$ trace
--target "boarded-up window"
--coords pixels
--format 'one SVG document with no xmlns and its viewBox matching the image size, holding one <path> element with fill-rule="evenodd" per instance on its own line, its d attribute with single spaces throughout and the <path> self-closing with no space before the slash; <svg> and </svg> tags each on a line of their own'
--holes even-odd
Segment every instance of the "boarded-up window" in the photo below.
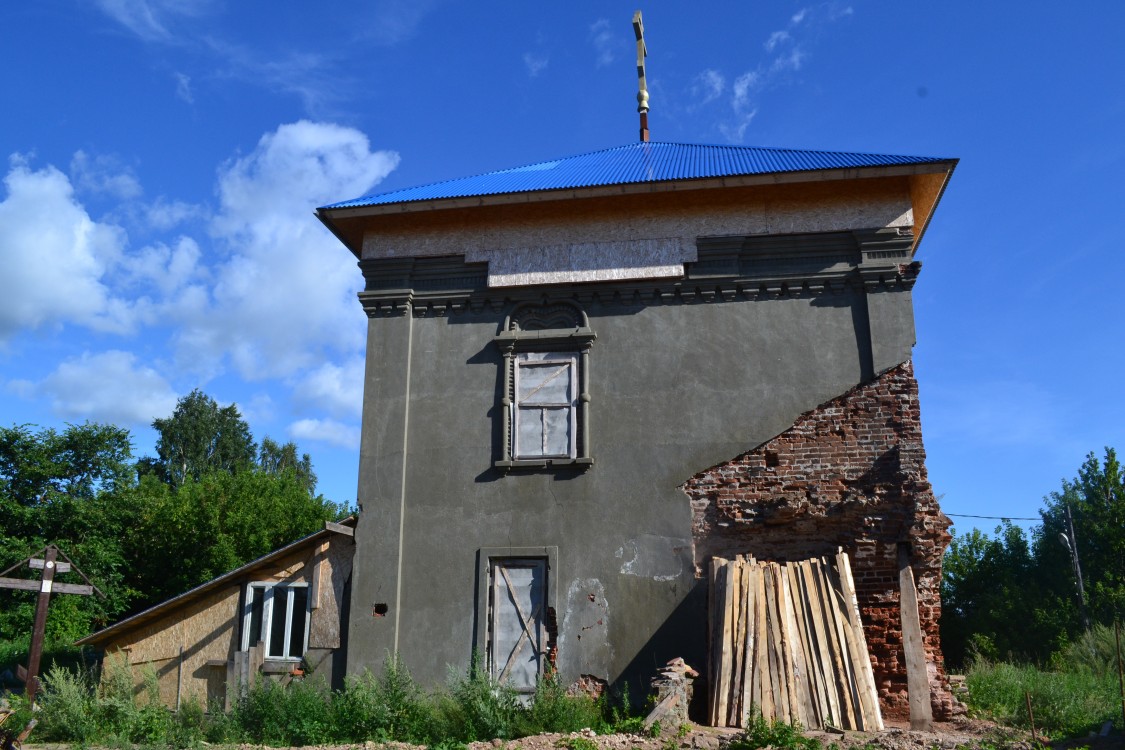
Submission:
<svg viewBox="0 0 1125 750">
<path fill-rule="evenodd" d="M 490 673 L 494 679 L 507 684 L 520 693 L 533 693 L 544 663 L 546 636 L 544 621 L 546 610 L 547 578 L 547 561 L 543 558 L 492 558 L 490 564 L 488 631 L 488 661 Z"/>
<path fill-rule="evenodd" d="M 308 590 L 306 585 L 285 585 L 253 584 L 246 588 L 241 644 L 241 650 L 246 650 L 260 641 L 266 645 L 265 657 L 272 659 L 299 659 L 305 654 L 308 638 Z"/>
<path fill-rule="evenodd" d="M 576 387 L 577 359 L 575 355 L 564 353 L 524 352 L 518 354 L 515 362 L 514 455 L 516 459 L 539 458 L 574 458 L 576 454 Z"/>
</svg>

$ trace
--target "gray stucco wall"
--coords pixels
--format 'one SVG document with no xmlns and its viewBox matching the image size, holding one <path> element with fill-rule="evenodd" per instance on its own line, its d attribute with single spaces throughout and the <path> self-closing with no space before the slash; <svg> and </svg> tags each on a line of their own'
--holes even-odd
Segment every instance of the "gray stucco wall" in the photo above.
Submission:
<svg viewBox="0 0 1125 750">
<path fill-rule="evenodd" d="M 426 294 L 416 268 L 406 283 L 385 268 L 369 267 L 369 329 L 357 531 L 348 655 L 348 672 L 377 667 L 395 649 L 423 685 L 445 680 L 449 665 L 462 672 L 470 663 L 478 625 L 478 549 L 557 546 L 557 568 L 549 573 L 559 629 L 558 668 L 565 683 L 587 673 L 613 682 L 629 672 L 650 677 L 656 666 L 677 655 L 698 666 L 706 647 L 705 614 L 694 579 L 690 507 L 681 486 L 692 475 L 756 446 L 788 428 L 798 416 L 911 356 L 913 329 L 909 287 L 896 260 L 870 264 L 858 245 L 831 262 L 820 259 L 799 270 L 775 262 L 738 261 L 739 284 L 695 281 L 708 266 L 705 252 L 684 281 L 649 287 L 602 285 L 547 287 L 499 295 L 480 286 L 451 293 L 445 281 Z M 502 473 L 494 469 L 500 438 L 501 354 L 492 340 L 518 300 L 544 297 L 578 300 L 597 336 L 590 351 L 590 421 L 592 469 Z M 820 288 L 817 274 L 830 267 L 836 283 Z M 446 297 L 483 302 L 446 305 Z M 385 615 L 373 615 L 374 604 L 386 604 Z M 461 260 L 452 264 L 471 276 Z"/>
</svg>

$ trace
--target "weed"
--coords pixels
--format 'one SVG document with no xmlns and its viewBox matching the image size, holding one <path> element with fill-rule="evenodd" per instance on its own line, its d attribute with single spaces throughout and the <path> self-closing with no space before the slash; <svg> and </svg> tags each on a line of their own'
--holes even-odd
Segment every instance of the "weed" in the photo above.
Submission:
<svg viewBox="0 0 1125 750">
<path fill-rule="evenodd" d="M 802 736 L 800 725 L 792 725 L 779 720 L 766 720 L 757 713 L 745 731 L 730 742 L 728 750 L 756 750 L 760 748 L 770 747 L 780 750 L 821 750 L 822 746 L 819 740 Z"/>
<path fill-rule="evenodd" d="M 559 682 L 554 674 L 540 680 L 529 705 L 517 721 L 517 735 L 524 736 L 545 733 L 567 733 L 589 728 L 599 731 L 604 729 L 605 723 L 602 704 L 584 695 L 568 695 L 565 688 Z"/>
<path fill-rule="evenodd" d="M 568 750 L 598 750 L 597 744 L 590 738 L 583 736 L 573 736 L 560 739 L 556 744 L 557 747 L 565 748 Z"/>
</svg>

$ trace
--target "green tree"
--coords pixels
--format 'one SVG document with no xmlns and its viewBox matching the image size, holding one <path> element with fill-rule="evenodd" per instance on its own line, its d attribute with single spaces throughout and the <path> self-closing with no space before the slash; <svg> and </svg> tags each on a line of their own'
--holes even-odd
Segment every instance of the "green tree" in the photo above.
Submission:
<svg viewBox="0 0 1125 750">
<path fill-rule="evenodd" d="M 1051 493 L 1044 499 L 1045 507 L 1041 512 L 1043 523 L 1036 539 L 1036 556 L 1042 563 L 1042 573 L 1055 580 L 1060 597 L 1072 605 L 1077 602 L 1077 583 L 1073 571 L 1070 552 L 1059 539 L 1067 531 L 1066 510 L 1069 505 L 1074 527 L 1076 546 L 1085 583 L 1085 591 L 1090 619 L 1104 624 L 1125 616 L 1125 489 L 1121 466 L 1113 449 L 1107 447 L 1101 462 L 1094 453 L 1089 453 L 1074 479 L 1063 481 L 1061 489 Z M 1068 629 L 1073 637 L 1081 628 L 1076 607 L 1072 607 Z"/>
<path fill-rule="evenodd" d="M 976 531 L 955 538 L 945 556 L 942 589 L 943 609 L 941 627 L 944 653 L 951 664 L 959 665 L 974 649 L 986 656 L 1028 658 L 1043 661 L 1081 634 L 1083 627 L 1078 604 L 1078 590 L 1070 550 L 1060 538 L 1068 534 L 1067 508 L 1073 518 L 1076 546 L 1085 582 L 1086 604 L 1092 623 L 1108 624 L 1125 616 L 1125 491 L 1121 467 L 1114 450 L 1106 447 L 1102 460 L 1090 453 L 1073 479 L 1063 481 L 1061 489 L 1046 496 L 1041 514 L 1042 524 L 1032 529 L 1030 545 L 1026 534 L 1009 523 L 997 528 L 995 539 Z"/>
<path fill-rule="evenodd" d="M 257 451 L 248 425 L 234 404 L 221 408 L 214 399 L 196 389 L 179 400 L 171 417 L 154 419 L 152 426 L 159 434 L 156 446 L 157 457 L 143 460 L 141 466 L 142 473 L 155 473 L 161 480 L 174 487 L 179 487 L 190 479 L 197 480 L 214 469 L 233 473 L 253 466 Z"/>
<path fill-rule="evenodd" d="M 28 425 L 0 428 L 0 571 L 35 553 L 49 543 L 57 544 L 108 597 L 58 596 L 52 603 L 47 635 L 57 639 L 74 639 L 123 612 L 137 592 L 127 581 L 128 560 L 122 541 L 135 511 L 126 501 L 133 478 L 131 438 L 128 431 L 111 425 L 90 423 L 69 426 L 61 432 L 49 428 L 35 431 Z M 5 590 L 0 591 L 0 628 L 6 636 L 15 637 L 31 632 L 35 593 Z M 82 582 L 73 572 L 62 575 L 63 581 Z"/>
<path fill-rule="evenodd" d="M 963 665 L 968 657 L 977 654 L 992 658 L 1022 658 L 1045 659 L 1059 643 L 1062 627 L 1046 603 L 1054 600 L 1040 586 L 1037 574 L 1038 564 L 1032 553 L 1028 538 L 1020 528 L 1006 521 L 993 538 L 975 529 L 953 540 L 943 562 L 941 634 L 944 655 L 951 664 Z"/>
<path fill-rule="evenodd" d="M 253 469 L 234 473 L 215 469 L 174 489 L 152 477 L 143 477 L 137 491 L 148 499 L 136 504 L 146 510 L 137 520 L 136 540 L 142 540 L 143 548 L 133 551 L 138 560 L 137 568 L 149 605 L 178 594 L 296 540 L 323 527 L 324 522 L 338 518 L 342 509 L 321 496 L 310 497 L 306 483 L 291 469 L 276 473 Z"/>
<path fill-rule="evenodd" d="M 264 473 L 279 475 L 291 470 L 305 487 L 310 496 L 314 496 L 318 480 L 313 468 L 310 456 L 306 453 L 298 455 L 297 445 L 291 441 L 282 445 L 268 437 L 264 437 L 259 448 L 258 459 L 258 467 Z"/>
</svg>

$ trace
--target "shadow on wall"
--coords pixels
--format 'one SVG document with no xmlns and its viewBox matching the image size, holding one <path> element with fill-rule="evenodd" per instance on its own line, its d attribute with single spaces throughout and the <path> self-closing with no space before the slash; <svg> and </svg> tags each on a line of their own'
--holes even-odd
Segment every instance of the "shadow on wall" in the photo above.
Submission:
<svg viewBox="0 0 1125 750">
<path fill-rule="evenodd" d="M 668 661 L 680 656 L 689 665 L 699 671 L 701 676 L 695 680 L 693 699 L 689 711 L 690 718 L 697 723 L 706 723 L 707 691 L 706 657 L 707 653 L 707 589 L 704 580 L 697 580 L 689 592 L 671 614 L 642 647 L 611 687 L 613 695 L 620 695 L 626 688 L 634 710 L 643 708 L 649 695 L 651 681 Z"/>
</svg>

